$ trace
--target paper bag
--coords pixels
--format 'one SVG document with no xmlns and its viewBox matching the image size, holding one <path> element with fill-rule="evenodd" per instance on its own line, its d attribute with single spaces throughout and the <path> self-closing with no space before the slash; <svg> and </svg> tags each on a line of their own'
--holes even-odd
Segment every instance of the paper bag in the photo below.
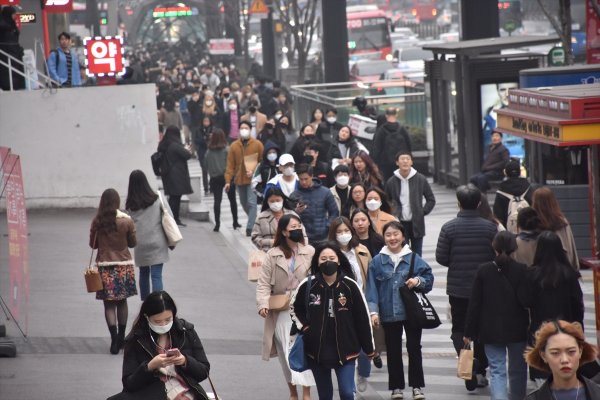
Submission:
<svg viewBox="0 0 600 400">
<path fill-rule="evenodd" d="M 244 162 L 245 168 L 247 172 L 253 172 L 257 166 L 258 164 L 258 153 L 252 153 L 254 154 L 244 155 Z"/>
<path fill-rule="evenodd" d="M 466 348 L 463 348 L 460 352 L 457 369 L 457 377 L 466 380 L 471 380 L 472 378 L 473 361 L 474 357 L 473 351 L 467 344 Z"/>
<path fill-rule="evenodd" d="M 255 250 L 250 253 L 248 263 L 248 280 L 252 282 L 256 282 L 260 274 L 263 264 L 266 259 L 266 252 L 259 250 Z"/>
</svg>

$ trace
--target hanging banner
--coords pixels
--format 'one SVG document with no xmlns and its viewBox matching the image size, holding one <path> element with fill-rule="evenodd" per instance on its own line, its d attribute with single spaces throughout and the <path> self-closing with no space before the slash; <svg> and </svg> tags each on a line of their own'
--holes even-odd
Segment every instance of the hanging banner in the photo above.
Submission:
<svg viewBox="0 0 600 400">
<path fill-rule="evenodd" d="M 46 12 L 51 13 L 68 13 L 73 11 L 73 0 L 43 0 L 42 7 Z"/>
<path fill-rule="evenodd" d="M 8 233 L 9 270 L 9 285 L 8 306 L 12 314 L 23 330 L 26 335 L 28 331 L 29 276 L 28 239 L 27 220 L 23 182 L 20 159 L 18 155 L 9 153 L 3 147 L 0 151 L 2 170 L 2 185 L 6 202 Z"/>
<path fill-rule="evenodd" d="M 600 17 L 596 12 L 592 4 L 592 0 L 586 0 L 586 56 L 588 64 L 600 64 Z"/>
</svg>

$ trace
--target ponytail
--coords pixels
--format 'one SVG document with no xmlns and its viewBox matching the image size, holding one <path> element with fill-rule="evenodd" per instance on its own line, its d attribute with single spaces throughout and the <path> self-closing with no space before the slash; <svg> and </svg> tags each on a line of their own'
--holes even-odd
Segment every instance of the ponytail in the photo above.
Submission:
<svg viewBox="0 0 600 400">
<path fill-rule="evenodd" d="M 492 245 L 497 254 L 497 255 L 494 261 L 499 267 L 503 267 L 507 265 L 511 262 L 511 255 L 517 248 L 516 237 L 511 232 L 507 231 L 497 233 L 492 243 Z"/>
</svg>

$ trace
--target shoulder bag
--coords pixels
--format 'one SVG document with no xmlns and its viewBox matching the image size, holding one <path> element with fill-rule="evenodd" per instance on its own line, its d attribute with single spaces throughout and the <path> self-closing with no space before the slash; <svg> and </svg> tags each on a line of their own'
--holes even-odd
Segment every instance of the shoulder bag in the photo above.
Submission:
<svg viewBox="0 0 600 400">
<path fill-rule="evenodd" d="M 183 239 L 182 235 L 177 224 L 175 220 L 171 215 L 165 208 L 164 201 L 160 192 L 158 192 L 159 199 L 161 203 L 162 217 L 161 221 L 163 230 L 167 239 L 168 245 L 174 247 L 179 242 Z"/>
<path fill-rule="evenodd" d="M 304 334 L 300 331 L 296 336 L 296 338 L 290 350 L 288 357 L 290 369 L 297 372 L 303 372 L 309 369 L 308 362 L 304 347 Z M 313 276 L 309 275 L 306 286 L 305 295 L 305 299 L 306 317 L 307 321 L 310 321 L 309 299 L 312 277 Z"/>
<path fill-rule="evenodd" d="M 98 269 L 92 265 L 93 256 L 94 252 L 94 248 L 92 247 L 91 255 L 88 266 L 85 270 L 84 275 L 87 291 L 88 293 L 97 292 L 103 289 L 103 285 Z M 97 235 L 97 231 L 94 236 L 93 246 L 96 246 Z"/>
<path fill-rule="evenodd" d="M 404 284 L 399 288 L 401 298 L 404 304 L 408 320 L 415 326 L 424 329 L 433 329 L 438 327 L 441 323 L 441 322 L 433 306 L 424 293 L 414 289 L 410 289 Z M 414 268 L 415 253 L 413 252 L 411 256 L 409 273 L 407 279 L 409 279 L 413 276 Z"/>
</svg>

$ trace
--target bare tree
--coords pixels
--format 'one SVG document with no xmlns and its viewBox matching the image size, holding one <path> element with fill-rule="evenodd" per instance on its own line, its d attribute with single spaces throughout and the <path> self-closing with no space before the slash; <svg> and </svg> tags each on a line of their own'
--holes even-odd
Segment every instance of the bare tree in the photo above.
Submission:
<svg viewBox="0 0 600 400">
<path fill-rule="evenodd" d="M 236 52 L 240 47 L 240 41 L 244 58 L 245 70 L 247 70 L 250 65 L 250 58 L 248 42 L 249 41 L 250 33 L 249 25 L 251 15 L 248 11 L 251 4 L 251 0 L 224 0 L 225 22 L 226 31 L 228 37 L 233 36 L 235 42 Z"/>
<path fill-rule="evenodd" d="M 572 65 L 574 63 L 574 59 L 571 42 L 572 32 L 571 0 L 559 0 L 558 5 L 558 16 L 556 17 L 552 15 L 549 3 L 556 4 L 555 0 L 536 0 L 542 11 L 560 38 L 561 42 L 566 54 L 566 61 L 568 65 Z M 597 4 L 597 0 L 592 0 L 593 3 Z M 598 6 L 597 13 L 600 8 Z"/>
<path fill-rule="evenodd" d="M 298 83 L 303 83 L 305 73 L 308 54 L 312 44 L 313 36 L 318 26 L 319 20 L 316 16 L 316 12 L 318 5 L 318 0 L 290 0 L 279 7 L 274 7 L 284 27 L 284 31 L 290 39 L 291 46 L 287 46 L 291 51 L 288 56 L 292 59 L 296 59 L 298 67 Z"/>
</svg>

